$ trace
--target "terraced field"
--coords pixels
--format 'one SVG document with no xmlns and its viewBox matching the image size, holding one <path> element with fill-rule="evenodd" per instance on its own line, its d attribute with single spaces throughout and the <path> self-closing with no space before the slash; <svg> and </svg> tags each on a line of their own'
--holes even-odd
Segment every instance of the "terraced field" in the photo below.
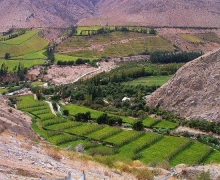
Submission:
<svg viewBox="0 0 220 180">
<path fill-rule="evenodd" d="M 96 119 L 101 115 L 104 113 L 101 111 L 94 110 L 86 107 L 74 105 L 66 105 L 64 108 L 70 111 L 69 112 L 69 113 L 74 116 L 75 115 L 79 113 L 81 113 L 90 112 L 91 114 L 91 118 Z M 123 121 L 123 122 L 132 124 L 134 121 L 134 119 L 127 117 L 121 117 Z M 107 115 L 111 116 L 115 116 L 117 115 L 109 114 Z"/>
<path fill-rule="evenodd" d="M 185 40 L 192 43 L 204 43 L 204 41 L 195 36 L 191 34 L 181 34 L 180 37 Z"/>
<path fill-rule="evenodd" d="M 32 127 L 39 134 L 52 143 L 61 147 L 66 147 L 74 149 L 77 145 L 81 143 L 85 149 L 86 152 L 92 155 L 97 154 L 123 160 L 131 160 L 135 156 L 140 160 L 147 164 L 151 162 L 160 162 L 164 160 L 168 160 L 172 166 L 181 163 L 191 164 L 215 162 L 220 164 L 220 152 L 212 150 L 211 152 L 208 146 L 192 140 L 188 138 L 168 136 L 164 136 L 154 133 L 139 132 L 131 130 L 125 130 L 114 127 L 102 126 L 92 123 L 82 123 L 64 119 L 54 116 L 51 118 L 51 112 L 48 111 L 49 105 L 42 101 L 35 100 L 31 94 L 26 96 L 18 97 L 18 108 L 26 112 L 31 113 L 33 117 L 35 116 Z M 147 118 L 146 121 L 152 121 L 148 124 L 154 124 L 154 118 Z M 49 119 L 44 118 L 49 116 Z"/>
<path fill-rule="evenodd" d="M 0 44 L 0 58 L 2 58 L 4 57 L 6 52 L 10 53 L 10 54 L 12 58 L 14 57 L 23 56 L 27 54 L 30 54 L 35 53 L 44 49 L 48 44 L 48 42 L 39 36 L 38 35 L 39 30 L 31 30 L 29 31 L 28 31 L 24 34 L 15 38 L 5 41 L 1 41 Z"/>
<path fill-rule="evenodd" d="M 172 76 L 152 76 L 150 77 L 145 77 L 136 79 L 131 81 L 126 82 L 122 83 L 126 85 L 131 85 L 136 86 L 140 84 L 143 85 L 147 85 L 151 86 L 155 85 L 157 86 L 161 86 L 167 82 L 171 77 Z"/>
<path fill-rule="evenodd" d="M 57 54 L 64 54 L 75 57 L 88 58 L 112 57 L 129 56 L 127 55 L 137 54 L 141 53 L 145 51 L 152 52 L 160 50 L 165 51 L 172 51 L 175 49 L 172 44 L 171 44 L 166 40 L 158 36 L 133 32 L 113 32 L 111 33 L 102 35 L 84 36 L 74 36 L 67 39 L 59 45 L 56 49 Z"/>
</svg>

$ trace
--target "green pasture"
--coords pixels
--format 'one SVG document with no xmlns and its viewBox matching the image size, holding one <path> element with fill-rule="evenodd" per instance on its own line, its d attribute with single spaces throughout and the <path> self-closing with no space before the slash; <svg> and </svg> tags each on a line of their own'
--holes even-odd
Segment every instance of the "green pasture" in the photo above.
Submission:
<svg viewBox="0 0 220 180">
<path fill-rule="evenodd" d="M 140 84 L 143 85 L 154 86 L 152 85 L 161 86 L 167 82 L 172 76 L 148 76 L 150 77 L 145 77 L 136 79 L 131 81 L 126 82 L 122 83 L 126 85 L 131 85 L 136 86 Z"/>
<path fill-rule="evenodd" d="M 13 57 L 13 59 L 18 60 L 30 60 L 41 59 L 45 60 L 48 58 L 43 54 L 45 51 L 46 50 L 41 50 L 33 53 L 27 54 L 26 54 L 22 56 Z"/>
<path fill-rule="evenodd" d="M 31 31 L 26 31 L 26 33 L 15 38 L 7 40 L 8 41 L 4 41 L 0 42 L 0 43 L 4 44 L 13 45 L 19 45 L 30 39 L 34 36 L 40 31 L 38 30 L 29 30 Z"/>
<path fill-rule="evenodd" d="M 178 127 L 178 123 L 175 123 L 163 120 L 161 120 L 152 125 L 153 128 L 163 128 L 174 129 Z"/>
<path fill-rule="evenodd" d="M 34 66 L 37 65 L 43 65 L 45 62 L 45 60 L 0 60 L 0 66 L 2 66 L 3 62 L 7 67 L 8 65 L 8 72 L 13 72 L 13 70 L 15 67 L 16 65 L 18 68 L 19 63 L 25 67 L 25 68 L 29 69 Z"/>
<path fill-rule="evenodd" d="M 10 53 L 11 57 L 24 56 L 22 55 L 31 54 L 37 52 L 44 49 L 48 44 L 48 42 L 44 39 L 37 35 L 38 30 L 31 30 L 33 31 L 28 31 L 23 35 L 19 36 L 15 38 L 4 42 L 0 42 L 0 58 L 4 58 L 6 52 Z"/>
<path fill-rule="evenodd" d="M 43 85 L 45 82 L 35 81 L 37 82 L 32 82 L 31 85 L 31 87 L 35 87 Z"/>
<path fill-rule="evenodd" d="M 201 39 L 197 37 L 192 34 L 180 34 L 180 36 L 182 39 L 192 43 L 203 43 L 205 42 Z"/>
</svg>

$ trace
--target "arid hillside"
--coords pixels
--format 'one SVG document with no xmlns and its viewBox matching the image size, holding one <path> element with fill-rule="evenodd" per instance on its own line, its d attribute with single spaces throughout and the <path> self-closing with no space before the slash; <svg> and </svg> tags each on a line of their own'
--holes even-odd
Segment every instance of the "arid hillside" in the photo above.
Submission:
<svg viewBox="0 0 220 180">
<path fill-rule="evenodd" d="M 151 95 L 146 97 L 147 103 L 150 106 L 156 107 L 159 104 L 161 108 L 174 112 L 190 119 L 196 118 L 197 119 L 205 119 L 211 121 L 220 121 L 220 93 L 220 76 L 219 72 L 220 68 L 220 49 L 213 51 L 208 53 L 188 63 L 178 70 L 176 74 L 165 84 Z"/>
<path fill-rule="evenodd" d="M 81 25 L 104 25 L 108 24 L 117 25 L 139 25 L 162 26 L 181 26 L 220 27 L 220 4 L 218 0 L 177 0 L 173 1 L 155 0 L 122 0 L 75 0 L 22 0 L 18 1 L 14 0 L 0 0 L 0 30 L 2 31 L 12 27 L 66 27 L 78 22 Z"/>
<path fill-rule="evenodd" d="M 137 25 L 164 26 L 198 26 L 205 27 L 209 26 L 213 27 L 220 26 L 219 18 L 220 4 L 218 0 L 173 0 L 175 1 L 163 0 L 116 0 L 112 1 L 108 0 L 102 0 L 97 3 L 98 15 L 93 16 L 96 18 L 94 18 L 82 21 L 81 24 L 100 23 L 103 25 L 107 24 L 119 25 L 123 24 L 132 25 L 136 24 Z"/>
<path fill-rule="evenodd" d="M 93 3 L 89 0 L 73 0 L 69 1 L 63 0 L 22 0 L 18 1 L 14 0 L 0 0 L 0 30 L 4 30 L 13 27 L 66 27 L 70 25 L 75 24 L 78 20 L 89 16 L 94 11 L 94 7 Z"/>
</svg>

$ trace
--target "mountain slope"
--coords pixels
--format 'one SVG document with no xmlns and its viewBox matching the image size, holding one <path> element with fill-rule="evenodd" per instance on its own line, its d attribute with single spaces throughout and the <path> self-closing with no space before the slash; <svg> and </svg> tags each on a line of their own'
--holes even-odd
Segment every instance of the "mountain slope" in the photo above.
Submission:
<svg viewBox="0 0 220 180">
<path fill-rule="evenodd" d="M 17 27 L 61 27 L 70 25 L 76 23 L 78 20 L 88 16 L 93 12 L 94 6 L 91 0 L 86 0 L 30 0 L 9 0 L 11 1 L 5 0 L 0 0 L 0 26 L 5 29 L 12 27 L 12 26 Z"/>
<path fill-rule="evenodd" d="M 220 68 L 220 48 L 218 50 L 208 53 L 197 59 L 188 63 L 178 70 L 178 72 L 164 85 L 153 93 L 153 94 L 146 97 L 147 105 L 154 107 L 158 105 L 162 108 L 176 113 L 186 117 L 190 119 L 196 118 L 197 119 L 204 119 L 212 121 L 220 121 L 220 76 L 219 72 Z"/>
<path fill-rule="evenodd" d="M 0 29 L 7 29 L 13 26 L 16 27 L 63 27 L 71 25 L 77 22 L 81 22 L 81 24 L 86 25 L 102 24 L 103 25 L 107 24 L 122 25 L 139 25 L 162 26 L 185 26 L 220 27 L 220 2 L 217 0 L 175 0 L 173 1 L 163 0 L 90 0 L 17 0 L 0 0 Z"/>
<path fill-rule="evenodd" d="M 220 27 L 220 21 L 218 20 L 220 16 L 220 2 L 217 0 L 176 0 L 172 1 L 166 0 L 113 0 L 100 0 L 98 4 L 99 16 L 95 16 L 100 19 L 100 21 L 104 26 L 107 22 L 110 24 L 133 24 L 142 25 L 165 26 L 200 26 L 204 27 L 209 26 L 213 27 L 217 26 Z"/>
</svg>

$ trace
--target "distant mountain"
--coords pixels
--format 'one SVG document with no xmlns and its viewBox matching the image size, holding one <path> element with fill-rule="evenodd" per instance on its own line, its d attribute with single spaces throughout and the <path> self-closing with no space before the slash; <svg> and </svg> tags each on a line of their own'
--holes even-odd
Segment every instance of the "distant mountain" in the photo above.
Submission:
<svg viewBox="0 0 220 180">
<path fill-rule="evenodd" d="M 171 1 L 167 0 L 0 0 L 0 29 L 13 27 L 65 27 L 80 21 L 81 23 L 90 25 L 95 24 L 99 24 L 106 25 L 104 24 L 125 25 L 140 25 L 163 26 L 199 26 L 220 27 L 220 4 L 219 0 L 175 0 Z"/>
</svg>

